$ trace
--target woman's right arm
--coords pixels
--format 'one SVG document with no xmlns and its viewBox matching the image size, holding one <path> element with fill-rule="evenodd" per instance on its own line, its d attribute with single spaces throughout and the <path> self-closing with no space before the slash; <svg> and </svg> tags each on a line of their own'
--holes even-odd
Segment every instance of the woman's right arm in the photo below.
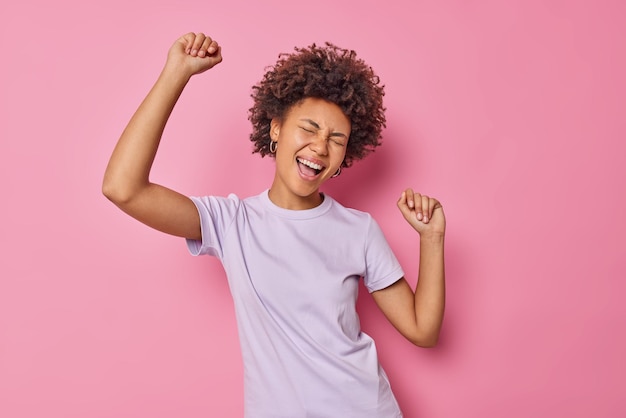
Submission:
<svg viewBox="0 0 626 418">
<path fill-rule="evenodd" d="M 196 207 L 188 197 L 160 185 L 150 182 L 149 175 L 166 123 L 179 97 L 192 75 L 204 72 L 222 61 L 221 49 L 215 41 L 201 33 L 188 33 L 177 40 L 169 50 L 167 62 L 157 81 L 137 110 L 123 132 L 112 154 L 105 172 L 102 189 L 104 195 L 126 213 L 149 226 L 169 234 L 194 239 L 201 239 L 200 220 Z"/>
</svg>

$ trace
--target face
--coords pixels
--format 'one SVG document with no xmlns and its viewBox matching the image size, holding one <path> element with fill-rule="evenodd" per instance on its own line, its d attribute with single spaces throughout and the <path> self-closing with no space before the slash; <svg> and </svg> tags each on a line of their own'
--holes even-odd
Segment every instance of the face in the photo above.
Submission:
<svg viewBox="0 0 626 418">
<path fill-rule="evenodd" d="M 322 199 L 319 193 L 319 187 L 338 170 L 344 159 L 351 128 L 350 120 L 336 104 L 317 98 L 307 98 L 290 108 L 283 120 L 274 119 L 271 123 L 270 134 L 273 141 L 277 141 L 275 177 L 269 195 L 271 200 L 278 206 L 289 209 L 308 209 L 319 205 Z"/>
</svg>

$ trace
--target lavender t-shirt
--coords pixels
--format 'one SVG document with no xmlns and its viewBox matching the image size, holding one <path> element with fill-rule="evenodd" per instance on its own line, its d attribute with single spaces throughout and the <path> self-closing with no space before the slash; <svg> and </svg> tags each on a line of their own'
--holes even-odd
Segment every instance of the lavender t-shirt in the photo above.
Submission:
<svg viewBox="0 0 626 418">
<path fill-rule="evenodd" d="M 385 374 L 378 362 L 376 347 L 371 337 L 361 331 L 355 306 L 360 276 L 370 292 L 385 288 L 405 275 L 377 224 L 369 214 L 344 207 L 327 195 L 320 206 L 307 210 L 287 210 L 273 204 L 266 191 L 259 195 L 242 200 L 236 196 L 192 198 L 201 216 L 202 241 L 188 240 L 187 245 L 193 255 L 208 254 L 218 257 L 224 266 L 234 301 L 244 365 L 245 418 L 351 417 L 360 418 L 396 418 L 402 416 Z"/>
</svg>

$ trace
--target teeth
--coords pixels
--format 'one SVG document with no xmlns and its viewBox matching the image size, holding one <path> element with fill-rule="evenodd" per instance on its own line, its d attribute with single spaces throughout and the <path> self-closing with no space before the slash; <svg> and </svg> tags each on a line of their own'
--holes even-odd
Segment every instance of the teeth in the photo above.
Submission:
<svg viewBox="0 0 626 418">
<path fill-rule="evenodd" d="M 310 161 L 299 158 L 298 157 L 298 162 L 309 167 L 319 171 L 323 169 L 323 166 L 320 165 Z"/>
</svg>

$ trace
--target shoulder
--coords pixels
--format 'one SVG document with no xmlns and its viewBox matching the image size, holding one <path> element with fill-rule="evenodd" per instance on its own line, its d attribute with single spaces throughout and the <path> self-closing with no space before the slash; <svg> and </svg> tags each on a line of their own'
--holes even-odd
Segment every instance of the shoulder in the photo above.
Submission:
<svg viewBox="0 0 626 418">
<path fill-rule="evenodd" d="M 324 196 L 331 200 L 331 207 L 330 211 L 336 216 L 342 217 L 357 223 L 368 224 L 374 221 L 370 213 L 360 210 L 353 208 L 347 207 L 340 203 L 338 201 L 327 195 Z"/>
<path fill-rule="evenodd" d="M 374 217 L 368 212 L 352 208 L 346 207 L 333 199 L 332 209 L 335 213 L 334 218 L 351 226 L 353 231 L 361 231 L 364 235 L 365 242 L 386 241 L 383 231 Z"/>
<path fill-rule="evenodd" d="M 205 208 L 209 210 L 218 211 L 228 210 L 227 211 L 235 210 L 241 205 L 242 201 L 237 195 L 233 194 L 229 194 L 227 197 L 223 196 L 208 195 L 204 196 L 190 196 L 191 200 L 195 203 L 198 208 Z"/>
</svg>

